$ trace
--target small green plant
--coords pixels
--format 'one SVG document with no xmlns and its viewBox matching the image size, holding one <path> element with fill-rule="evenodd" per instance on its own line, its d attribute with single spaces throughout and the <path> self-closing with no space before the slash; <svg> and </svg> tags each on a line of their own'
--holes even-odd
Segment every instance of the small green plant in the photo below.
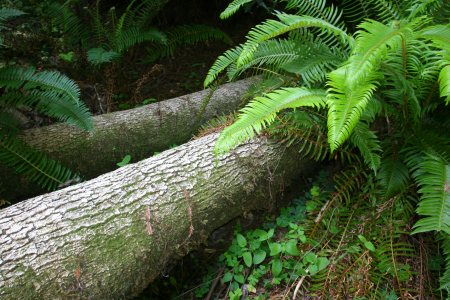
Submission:
<svg viewBox="0 0 450 300">
<path fill-rule="evenodd" d="M 120 162 L 116 164 L 120 167 L 127 165 L 130 162 L 131 158 L 131 156 L 130 155 L 126 155 L 121 162 Z"/>
<path fill-rule="evenodd" d="M 185 88 L 187 90 L 193 92 L 195 87 L 200 85 L 202 80 L 201 76 L 194 72 L 190 72 L 192 73 L 185 73 L 184 76 L 193 80 L 189 80 L 183 84 L 180 84 L 180 86 Z"/>
<path fill-rule="evenodd" d="M 317 274 L 329 264 L 329 260 L 325 255 L 307 251 L 301 254 L 299 248 L 307 248 L 308 241 L 302 226 L 296 224 L 306 218 L 305 211 L 306 213 L 305 201 L 299 201 L 298 198 L 296 202 L 301 204 L 297 207 L 289 207 L 282 209 L 281 215 L 277 218 L 275 227 L 268 230 L 257 229 L 241 234 L 242 229 L 240 222 L 236 223 L 234 233 L 236 237 L 226 252 L 219 257 L 219 265 L 223 265 L 227 266 L 227 271 L 223 278 L 223 282 L 229 282 L 233 288 L 229 295 L 230 297 L 241 297 L 241 291 L 240 286 L 247 283 L 249 291 L 256 291 L 256 285 L 263 284 L 265 288 L 269 288 L 274 284 L 280 284 L 284 281 L 286 282 L 299 276 L 304 276 L 308 274 L 313 276 Z M 275 240 L 275 232 L 278 228 L 287 228 L 288 230 L 282 239 Z M 246 279 L 244 273 L 244 268 L 250 268 L 253 270 Z M 264 278 L 269 271 L 274 277 L 269 281 Z M 197 296 L 200 298 L 204 289 L 199 288 Z M 264 299 L 265 295 L 259 295 L 260 299 Z"/>
<path fill-rule="evenodd" d="M 190 66 L 193 67 L 199 66 L 203 66 L 206 64 L 204 63 L 191 63 Z"/>
<path fill-rule="evenodd" d="M 158 100 L 154 98 L 149 98 L 151 99 L 147 99 L 142 102 L 143 103 L 137 104 L 136 103 L 135 108 L 143 106 L 152 102 L 156 102 Z"/>
<path fill-rule="evenodd" d="M 127 103 L 121 103 L 120 105 L 119 103 L 119 108 L 123 109 L 124 110 L 131 108 L 131 105 Z"/>
<path fill-rule="evenodd" d="M 75 52 L 70 52 L 66 54 L 62 53 L 58 56 L 66 61 L 71 62 L 75 62 L 79 59 L 75 58 Z"/>
</svg>

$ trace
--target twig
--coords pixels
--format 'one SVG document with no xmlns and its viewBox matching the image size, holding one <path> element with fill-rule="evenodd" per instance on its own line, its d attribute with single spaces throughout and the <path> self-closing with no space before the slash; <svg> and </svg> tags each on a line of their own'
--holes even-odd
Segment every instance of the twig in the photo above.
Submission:
<svg viewBox="0 0 450 300">
<path fill-rule="evenodd" d="M 215 280 L 212 285 L 210 290 L 206 298 L 205 299 L 205 300 L 209 300 L 212 295 L 213 292 L 224 271 L 225 270 L 225 266 L 220 269 L 218 274 Z"/>
<path fill-rule="evenodd" d="M 302 276 L 297 285 L 294 291 L 293 297 L 292 300 L 295 300 L 296 296 L 301 285 L 306 277 L 307 276 Z M 306 270 L 306 273 L 310 272 L 308 271 L 310 270 Z"/>
</svg>

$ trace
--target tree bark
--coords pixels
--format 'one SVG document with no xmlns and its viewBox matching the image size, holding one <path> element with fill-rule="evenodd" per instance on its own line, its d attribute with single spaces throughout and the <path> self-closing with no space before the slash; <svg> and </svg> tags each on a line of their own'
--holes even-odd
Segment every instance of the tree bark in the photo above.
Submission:
<svg viewBox="0 0 450 300">
<path fill-rule="evenodd" d="M 84 178 L 88 180 L 116 169 L 119 162 L 127 155 L 131 155 L 132 162 L 136 162 L 145 158 L 152 156 L 154 152 L 158 152 L 168 149 L 170 145 L 186 143 L 197 132 L 200 126 L 217 115 L 231 112 L 237 108 L 248 86 L 257 79 L 250 78 L 236 83 L 224 84 L 215 91 L 201 117 L 196 118 L 203 101 L 209 93 L 209 89 L 157 103 L 146 105 L 142 107 L 94 117 L 94 133 L 85 132 L 64 124 L 58 124 L 24 131 L 21 137 L 25 142 L 60 162 L 74 172 L 80 173 Z M 13 169 L 0 164 L 0 180 L 3 184 L 0 190 L 5 190 L 0 197 L 6 200 L 35 196 L 46 192 L 33 183 L 27 182 L 26 178 L 14 174 Z"/>
<path fill-rule="evenodd" d="M 252 140 L 239 146 L 230 153 L 217 158 L 211 152 L 218 134 L 212 134 L 177 147 L 135 164 L 125 166 L 92 180 L 19 203 L 0 211 L 0 299 L 125 299 L 138 295 L 159 273 L 163 266 L 170 260 L 185 255 L 205 240 L 212 231 L 246 211 L 269 208 L 284 186 L 300 174 L 309 172 L 314 162 L 303 158 L 296 145 L 289 147 L 271 139 Z"/>
</svg>

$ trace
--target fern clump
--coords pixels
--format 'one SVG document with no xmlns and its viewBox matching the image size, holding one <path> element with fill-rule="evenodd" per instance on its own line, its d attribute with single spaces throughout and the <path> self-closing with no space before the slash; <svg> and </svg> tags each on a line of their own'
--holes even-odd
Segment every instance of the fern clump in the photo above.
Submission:
<svg viewBox="0 0 450 300">
<path fill-rule="evenodd" d="M 450 147 L 448 126 L 450 73 L 449 63 L 450 37 L 449 12 L 446 4 L 438 1 L 368 2 L 346 1 L 340 6 L 327 5 L 323 0 L 308 1 L 288 0 L 285 8 L 296 14 L 276 12 L 274 16 L 279 20 L 268 20 L 248 33 L 248 42 L 228 51 L 214 63 L 205 81 L 206 87 L 225 69 L 230 80 L 234 80 L 246 70 L 262 73 L 271 80 L 276 77 L 284 84 L 270 88 L 248 103 L 234 124 L 223 130 L 214 148 L 215 153 L 219 155 L 230 150 L 238 143 L 253 137 L 264 129 L 282 136 L 290 143 L 300 141 L 305 154 L 310 153 L 317 159 L 341 157 L 342 162 L 367 174 L 363 182 L 370 184 L 364 188 L 360 187 L 332 200 L 348 201 L 358 191 L 360 197 L 371 199 L 372 206 L 382 205 L 386 202 L 413 199 L 414 204 L 419 196 L 417 212 L 421 217 L 415 224 L 413 234 L 434 231 L 447 237 L 450 232 Z M 226 18 L 248 1 L 235 0 L 221 16 Z M 450 264 L 442 279 L 442 288 L 449 286 Z M 418 188 L 418 196 L 407 194 L 412 185 Z M 357 179 L 347 175 L 343 177 L 349 184 Z M 337 205 L 326 204 L 326 210 Z M 273 39 L 282 35 L 281 39 Z"/>
<path fill-rule="evenodd" d="M 18 137 L 21 130 L 20 123 L 14 114 L 14 108 L 23 105 L 31 107 L 38 111 L 59 119 L 82 130 L 93 131 L 93 121 L 90 113 L 84 103 L 79 100 L 80 92 L 76 83 L 58 72 L 49 71 L 37 72 L 35 68 L 26 68 L 11 66 L 0 67 L 0 86 L 4 88 L 3 94 L 0 98 L 0 104 L 3 108 L 0 112 L 0 162 L 14 168 L 17 173 L 27 175 L 29 180 L 35 182 L 41 186 L 50 189 L 54 189 L 65 186 L 69 182 L 77 182 L 81 180 L 79 175 L 65 168 L 55 160 L 49 159 L 41 152 L 31 148 Z M 15 9 L 1 8 L 0 13 L 0 22 L 10 17 L 24 14 Z"/>
</svg>

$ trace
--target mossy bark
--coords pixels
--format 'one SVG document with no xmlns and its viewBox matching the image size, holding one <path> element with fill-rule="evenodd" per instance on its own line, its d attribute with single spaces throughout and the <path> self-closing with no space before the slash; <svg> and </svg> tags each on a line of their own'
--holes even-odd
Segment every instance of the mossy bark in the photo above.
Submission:
<svg viewBox="0 0 450 300">
<path fill-rule="evenodd" d="M 170 145 L 186 143 L 197 132 L 200 126 L 215 116 L 234 111 L 238 106 L 243 95 L 254 78 L 250 78 L 236 83 L 224 84 L 215 91 L 201 117 L 197 117 L 203 101 L 209 93 L 209 89 L 177 98 L 129 110 L 94 117 L 94 133 L 80 131 L 65 124 L 58 124 L 24 131 L 20 138 L 25 142 L 55 159 L 74 172 L 79 173 L 88 180 L 118 168 L 117 164 L 127 155 L 131 155 L 132 162 L 136 162 L 149 157 L 158 152 L 168 149 Z M 0 195 L 0 199 L 10 200 L 38 195 L 45 192 L 36 185 L 13 173 L 13 169 L 0 164 L 0 181 L 4 192 Z"/>
<path fill-rule="evenodd" d="M 190 142 L 140 162 L 126 166 L 92 180 L 19 203 L 0 211 L 0 241 L 2 249 L 0 256 L 0 298 L 11 299 L 125 299 L 138 295 L 158 274 L 169 260 L 185 255 L 205 240 L 212 231 L 247 211 L 268 208 L 274 203 L 280 184 L 289 184 L 291 179 L 309 171 L 314 163 L 310 160 L 303 159 L 296 146 L 288 147 L 271 139 L 253 140 L 218 158 L 213 156 L 212 149 L 218 135 L 214 134 Z"/>
</svg>

